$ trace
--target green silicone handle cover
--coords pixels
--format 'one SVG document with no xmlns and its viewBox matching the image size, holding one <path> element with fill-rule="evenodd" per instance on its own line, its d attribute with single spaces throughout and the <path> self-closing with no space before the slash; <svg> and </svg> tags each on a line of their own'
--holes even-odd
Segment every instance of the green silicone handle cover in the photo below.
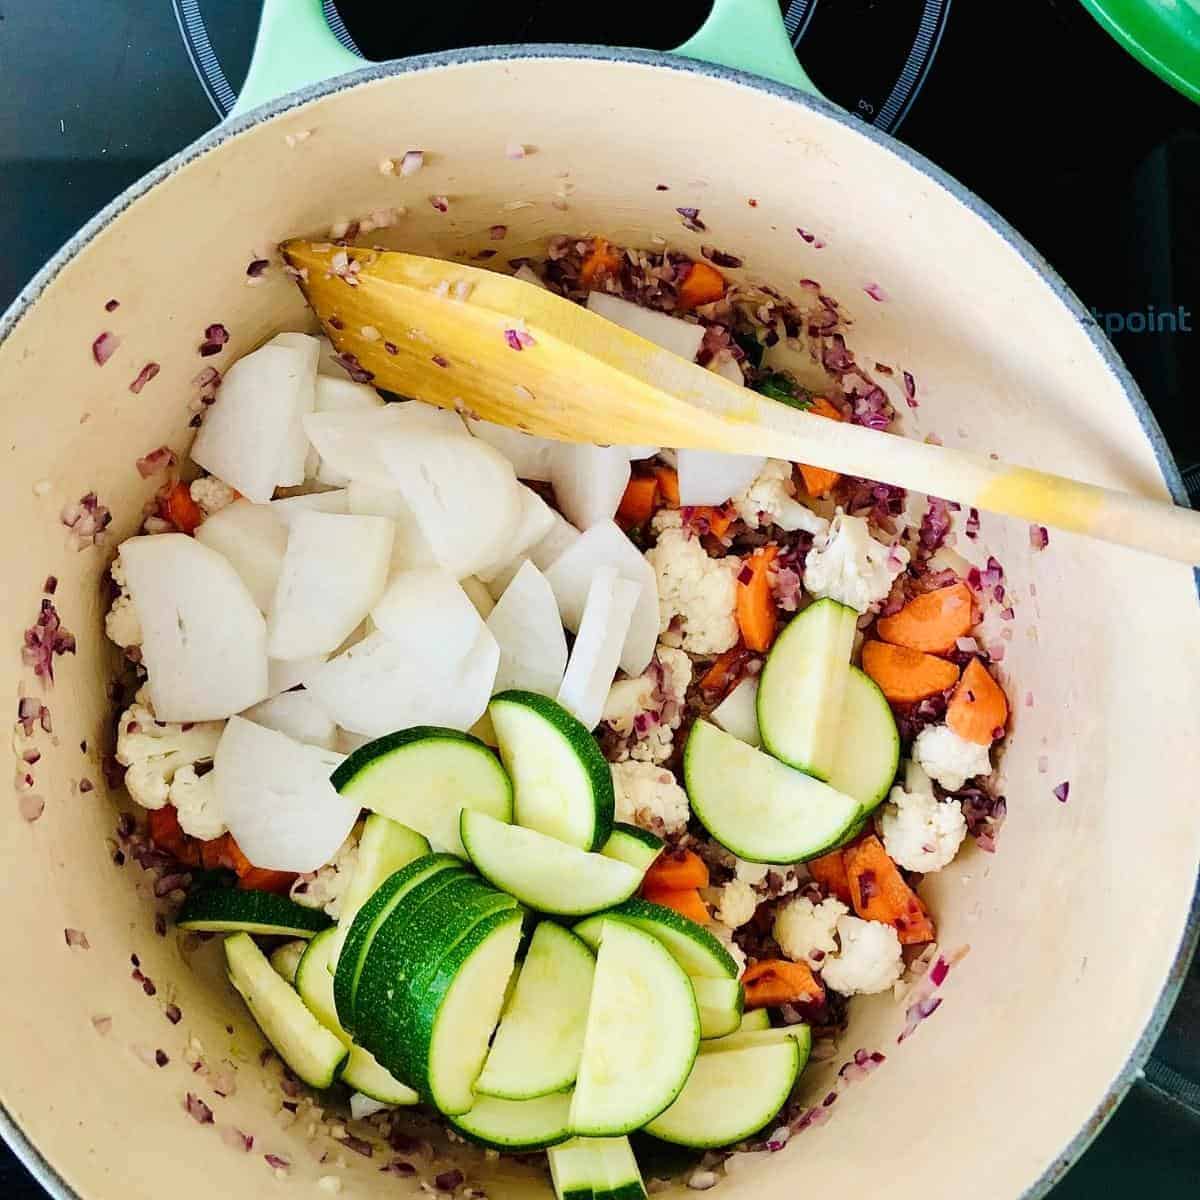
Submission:
<svg viewBox="0 0 1200 1200">
<path fill-rule="evenodd" d="M 237 116 L 297 88 L 347 72 L 363 65 L 363 61 L 336 41 L 323 15 L 321 0 L 264 0 L 261 20 L 247 76 L 231 116 Z M 784 26 L 777 0 L 715 0 L 710 15 L 698 32 L 673 52 L 682 56 L 733 67 L 795 87 L 814 96 L 820 94 L 797 61 Z"/>
</svg>

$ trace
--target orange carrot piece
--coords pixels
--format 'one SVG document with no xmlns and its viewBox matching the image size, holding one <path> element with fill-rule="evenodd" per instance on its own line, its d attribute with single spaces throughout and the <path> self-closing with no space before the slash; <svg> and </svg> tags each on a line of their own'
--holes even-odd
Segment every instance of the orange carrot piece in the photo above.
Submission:
<svg viewBox="0 0 1200 1200">
<path fill-rule="evenodd" d="M 643 887 L 652 890 L 700 888 L 709 886 L 709 868 L 698 855 L 688 849 L 678 852 L 668 851 L 660 856 L 647 870 L 644 877 Z"/>
<path fill-rule="evenodd" d="M 711 919 L 709 911 L 697 889 L 693 888 L 643 888 L 642 898 L 651 903 L 666 907 L 699 924 L 706 925 Z"/>
<path fill-rule="evenodd" d="M 747 648 L 739 643 L 719 656 L 700 679 L 700 687 L 707 692 L 723 692 L 730 688 L 750 654 Z"/>
<path fill-rule="evenodd" d="M 694 261 L 691 270 L 680 286 L 678 292 L 678 308 L 689 310 L 721 299 L 725 292 L 725 280 L 719 272 L 707 263 L 702 261 Z"/>
<path fill-rule="evenodd" d="M 150 811 L 148 815 L 148 826 L 150 837 L 155 847 L 173 855 L 182 863 L 198 867 L 201 861 L 199 845 L 184 832 L 178 820 L 177 810 L 173 806 L 168 804 L 159 809 Z"/>
<path fill-rule="evenodd" d="M 805 864 L 812 878 L 825 889 L 828 893 L 844 903 L 849 904 L 851 899 L 850 888 L 843 851 L 839 849 L 809 861 Z"/>
<path fill-rule="evenodd" d="M 580 278 L 583 285 L 588 288 L 593 287 L 595 283 L 607 276 L 615 273 L 620 269 L 622 258 L 603 237 L 595 237 L 591 250 L 582 262 Z"/>
<path fill-rule="evenodd" d="M 958 735 L 968 741 L 987 745 L 1003 735 L 1008 716 L 1008 704 L 1003 690 L 978 658 L 973 658 L 964 671 L 962 677 L 949 702 L 945 722 Z"/>
<path fill-rule="evenodd" d="M 736 514 L 725 507 L 701 506 L 696 506 L 691 510 L 694 519 L 701 518 L 707 521 L 709 528 L 709 532 L 719 538 L 724 536 L 732 524 Z"/>
<path fill-rule="evenodd" d="M 765 959 L 754 963 L 746 968 L 742 976 L 745 1009 L 750 1009 L 787 1004 L 804 1003 L 818 1005 L 825 1002 L 825 990 L 806 964 L 782 959 Z"/>
<path fill-rule="evenodd" d="M 239 889 L 271 892 L 277 894 L 287 894 L 298 877 L 292 873 L 254 867 L 245 874 L 239 877 L 237 885 Z"/>
<path fill-rule="evenodd" d="M 887 854 L 878 837 L 869 835 L 843 851 L 853 910 L 859 917 L 890 925 L 895 928 L 902 946 L 932 942 L 936 936 L 935 927 L 923 904 L 904 879 L 896 865 Z"/>
<path fill-rule="evenodd" d="M 674 468 L 667 466 L 658 466 L 653 469 L 657 479 L 662 497 L 667 505 L 674 508 L 679 507 L 680 499 L 678 476 Z"/>
<path fill-rule="evenodd" d="M 644 525 L 652 516 L 659 503 L 659 480 L 653 475 L 632 477 L 627 485 L 616 514 L 616 521 L 623 529 L 628 530 Z"/>
<path fill-rule="evenodd" d="M 175 482 L 162 498 L 161 502 L 162 516 L 172 523 L 180 532 L 191 535 L 202 522 L 204 518 L 204 512 L 192 498 L 187 483 Z"/>
<path fill-rule="evenodd" d="M 218 838 L 199 843 L 200 864 L 204 869 L 211 870 L 218 869 L 235 870 L 236 863 L 231 848 L 236 846 L 231 835 L 227 833 Z"/>
<path fill-rule="evenodd" d="M 886 642 L 933 654 L 944 654 L 954 649 L 957 639 L 966 635 L 974 621 L 971 591 L 962 581 L 913 597 L 895 614 L 880 619 L 876 625 L 876 634 Z"/>
<path fill-rule="evenodd" d="M 839 481 L 840 473 L 819 467 L 799 463 L 799 469 L 807 493 L 814 498 L 826 495 Z M 809 413 L 837 421 L 843 421 L 842 413 L 827 399 L 822 397 L 814 397 L 810 406 L 807 410 Z"/>
<path fill-rule="evenodd" d="M 751 651 L 764 652 L 772 645 L 777 629 L 777 612 L 767 573 L 778 555 L 778 546 L 768 545 L 757 550 L 744 561 L 738 580 L 736 606 L 736 619 L 745 644 Z M 751 575 L 747 582 L 741 581 L 748 569 Z"/>
<path fill-rule="evenodd" d="M 862 650 L 862 669 L 877 684 L 887 700 L 899 703 L 911 703 L 942 692 L 954 686 L 958 679 L 958 667 L 952 662 L 904 646 L 874 640 L 864 643 Z"/>
</svg>

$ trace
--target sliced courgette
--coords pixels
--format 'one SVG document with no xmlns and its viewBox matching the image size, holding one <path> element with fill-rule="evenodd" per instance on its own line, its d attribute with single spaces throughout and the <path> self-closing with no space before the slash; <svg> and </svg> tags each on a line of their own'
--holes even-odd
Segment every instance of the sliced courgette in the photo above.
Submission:
<svg viewBox="0 0 1200 1200">
<path fill-rule="evenodd" d="M 330 779 L 339 793 L 363 807 L 382 814 L 426 837 L 434 848 L 465 858 L 465 852 L 459 839 L 459 813 L 465 808 L 477 809 L 505 822 L 512 820 L 512 786 L 498 758 L 483 742 L 465 733 L 439 727 L 415 727 L 379 738 L 355 750 L 334 772 Z"/>
<path fill-rule="evenodd" d="M 388 878 L 359 910 L 344 937 L 337 959 L 334 980 L 334 991 L 337 1016 L 343 1028 L 353 1035 L 356 996 L 363 965 L 372 942 L 389 915 L 409 891 L 425 878 L 447 871 L 463 873 L 462 862 L 453 855 L 441 854 L 418 858 Z"/>
<path fill-rule="evenodd" d="M 727 1037 L 713 1040 L 705 1045 L 705 1053 L 733 1052 L 763 1046 L 770 1046 L 789 1041 L 794 1041 L 801 1047 L 802 1063 L 806 1062 L 811 1049 L 811 1030 L 809 1026 L 801 1024 L 787 1026 L 771 1027 L 755 1030 L 739 1031 Z"/>
<path fill-rule="evenodd" d="M 582 1057 L 571 1108 L 572 1131 L 587 1136 L 614 1136 L 640 1128 L 670 1105 L 682 1088 L 695 1061 L 700 1039 L 699 1019 L 691 982 L 663 945 L 652 936 L 619 919 L 607 919 L 597 961 Z"/>
<path fill-rule="evenodd" d="M 590 1144 L 592 1139 L 576 1138 L 548 1149 L 548 1159 L 553 1183 L 558 1200 L 592 1200 L 597 1190 L 603 1190 L 598 1158 Z"/>
<path fill-rule="evenodd" d="M 347 1047 L 317 1020 L 297 994 L 278 974 L 248 934 L 242 931 L 227 938 L 224 947 L 230 981 L 241 996 L 265 1036 L 296 1076 L 314 1088 L 326 1089 L 335 1082 L 348 1056 Z"/>
<path fill-rule="evenodd" d="M 298 939 L 280 944 L 271 952 L 269 960 L 273 969 L 286 981 L 294 986 L 297 968 L 310 943 L 302 939 Z"/>
<path fill-rule="evenodd" d="M 764 1008 L 744 1012 L 740 1023 L 737 1032 L 752 1032 L 770 1029 L 770 1017 L 768 1011 Z"/>
<path fill-rule="evenodd" d="M 487 880 L 538 911 L 559 915 L 583 915 L 611 907 L 634 895 L 644 874 L 624 862 L 579 849 L 535 830 L 505 824 L 484 813 L 463 809 L 461 829 L 462 840 L 473 864 Z"/>
<path fill-rule="evenodd" d="M 660 855 L 665 844 L 663 840 L 654 834 L 633 825 L 619 822 L 614 823 L 611 834 L 601 850 L 603 855 L 626 863 L 644 874 Z"/>
<path fill-rule="evenodd" d="M 498 1149 L 529 1151 L 550 1147 L 569 1139 L 570 1090 L 524 1100 L 511 1100 L 483 1095 L 477 1096 L 473 1105 L 467 1112 L 451 1119 L 451 1124 L 470 1139 Z"/>
<path fill-rule="evenodd" d="M 794 1038 L 774 1043 L 731 1051 L 711 1052 L 703 1045 L 684 1088 L 670 1107 L 646 1125 L 647 1132 L 665 1141 L 696 1148 L 709 1148 L 728 1145 L 749 1137 L 769 1123 L 786 1104 L 802 1067 L 801 1047 Z"/>
<path fill-rule="evenodd" d="M 382 814 L 372 812 L 364 823 L 358 847 L 355 867 L 342 901 L 339 924 L 348 926 L 359 909 L 389 876 L 415 860 L 430 854 L 430 845 L 424 836 Z"/>
<path fill-rule="evenodd" d="M 600 1166 L 601 1188 L 595 1191 L 596 1200 L 645 1200 L 646 1193 L 638 1165 L 627 1137 L 590 1138 Z"/>
<path fill-rule="evenodd" d="M 601 944 L 605 921 L 610 917 L 617 917 L 632 924 L 657 938 L 668 950 L 689 976 L 737 980 L 739 972 L 734 959 L 716 937 L 703 927 L 669 908 L 639 899 L 631 899 L 607 912 L 599 913 L 574 925 L 572 931 L 595 951 Z"/>
<path fill-rule="evenodd" d="M 845 686 L 839 739 L 828 781 L 831 787 L 857 801 L 860 807 L 860 817 L 865 817 L 886 798 L 895 780 L 899 762 L 900 744 L 898 729 L 890 706 L 877 685 L 861 669 L 851 666 Z"/>
<path fill-rule="evenodd" d="M 790 864 L 815 856 L 838 839 L 859 818 L 859 803 L 828 785 L 749 746 L 706 721 L 697 721 L 689 734 L 684 754 L 685 781 L 694 814 L 716 840 L 745 861 Z"/>
<path fill-rule="evenodd" d="M 482 1072 L 474 1087 L 477 1093 L 512 1100 L 528 1100 L 569 1088 L 577 1077 L 596 962 L 591 951 L 578 937 L 554 922 L 541 921 L 534 932 Z"/>
<path fill-rule="evenodd" d="M 590 731 L 559 703 L 532 692 L 509 690 L 494 697 L 489 708 L 502 759 L 512 779 L 514 796 L 514 820 L 520 825 L 586 851 L 598 850 L 607 842 L 613 826 L 614 790 L 610 769 Z"/>
<path fill-rule="evenodd" d="M 742 985 L 737 980 L 696 977 L 691 980 L 700 1017 L 702 1039 L 721 1038 L 733 1033 L 739 1028 L 743 1013 L 744 997 Z"/>
<path fill-rule="evenodd" d="M 761 674 L 757 700 L 758 722 L 764 748 L 780 761 L 824 781 L 829 779 L 841 733 L 841 718 L 849 663 L 857 627 L 857 611 L 830 599 L 818 600 L 793 619 L 773 645 Z"/>
<path fill-rule="evenodd" d="M 262 891 L 212 887 L 195 892 L 186 899 L 176 922 L 180 928 L 200 932 L 244 932 L 259 935 L 274 935 L 295 938 L 310 938 L 333 924 L 323 910 L 304 907 L 286 897 Z"/>
</svg>

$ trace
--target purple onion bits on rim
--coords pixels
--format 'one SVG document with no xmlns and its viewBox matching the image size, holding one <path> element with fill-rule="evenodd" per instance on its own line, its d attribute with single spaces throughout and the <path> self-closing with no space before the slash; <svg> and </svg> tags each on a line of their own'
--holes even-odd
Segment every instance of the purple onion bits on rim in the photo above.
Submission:
<svg viewBox="0 0 1200 1200">
<path fill-rule="evenodd" d="M 146 363 L 129 385 L 128 390 L 134 394 L 140 394 L 144 387 L 160 373 L 160 364 L 152 361 Z"/>
<path fill-rule="evenodd" d="M 461 1186 L 465 1179 L 464 1173 L 456 1168 L 437 1175 L 434 1180 L 435 1187 L 440 1191 L 451 1192 Z"/>
<path fill-rule="evenodd" d="M 1070 791 L 1070 781 L 1063 781 L 1053 789 L 1053 793 L 1056 799 L 1061 803 L 1067 803 Z"/>
<path fill-rule="evenodd" d="M 677 207 L 676 211 L 682 219 L 682 223 L 687 230 L 694 232 L 703 232 L 708 228 L 700 218 L 700 209 L 695 207 Z"/>
<path fill-rule="evenodd" d="M 86 950 L 90 949 L 90 944 L 86 935 L 82 930 L 71 928 L 64 928 L 64 934 L 65 942 L 68 947 Z"/>
<path fill-rule="evenodd" d="M 230 339 L 230 335 L 226 327 L 220 323 L 213 323 L 205 328 L 203 341 L 198 345 L 198 353 L 203 357 L 215 355 L 221 351 Z"/>
<path fill-rule="evenodd" d="M 111 358 L 121 344 L 120 338 L 110 331 L 104 331 L 95 338 L 92 344 L 92 355 L 97 365 L 102 366 Z"/>
</svg>

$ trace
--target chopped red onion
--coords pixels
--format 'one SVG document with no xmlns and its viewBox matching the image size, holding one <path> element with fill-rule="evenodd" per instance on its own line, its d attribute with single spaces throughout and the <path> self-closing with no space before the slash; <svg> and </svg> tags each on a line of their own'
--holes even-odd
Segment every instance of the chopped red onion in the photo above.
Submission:
<svg viewBox="0 0 1200 1200">
<path fill-rule="evenodd" d="M 43 596 L 37 620 L 23 632 L 22 662 L 26 665 L 32 667 L 35 675 L 52 683 L 54 679 L 53 662 L 54 656 L 66 653 L 75 653 L 77 648 L 75 636 L 63 627 L 53 601 Z M 24 723 L 32 718 L 22 713 L 31 711 L 24 697 L 20 703 L 18 719 Z M 43 714 L 44 706 L 39 706 L 37 716 L 45 722 Z"/>
<path fill-rule="evenodd" d="M 104 331 L 93 340 L 92 347 L 93 358 L 98 365 L 103 366 L 112 356 L 120 345 L 120 337 L 109 331 Z"/>
<path fill-rule="evenodd" d="M 23 792 L 18 799 L 18 807 L 21 818 L 28 823 L 35 823 L 43 814 L 45 807 L 45 800 L 42 796 Z"/>
<path fill-rule="evenodd" d="M 41 758 L 41 752 L 35 749 L 27 749 L 22 752 L 22 760 L 29 765 L 35 765 Z"/>
<path fill-rule="evenodd" d="M 418 172 L 424 166 L 424 152 L 420 150 L 408 150 L 402 157 L 399 164 L 399 171 L 402 176 L 410 176 Z"/>
<path fill-rule="evenodd" d="M 223 1141 L 232 1148 L 248 1153 L 252 1150 L 254 1143 L 254 1137 L 234 1127 L 222 1127 L 220 1133 Z"/>
<path fill-rule="evenodd" d="M 681 216 L 684 227 L 693 232 L 703 232 L 708 228 L 700 218 L 700 209 L 695 207 L 677 207 L 676 212 Z"/>
<path fill-rule="evenodd" d="M 290 1170 L 291 1162 L 286 1159 L 272 1153 L 264 1154 L 264 1160 L 273 1170 L 286 1172 Z"/>
<path fill-rule="evenodd" d="M 796 231 L 803 240 L 815 249 L 820 249 L 825 247 L 826 243 L 815 235 L 804 228 L 796 227 Z M 806 281 L 801 281 L 802 285 Z"/>
<path fill-rule="evenodd" d="M 465 1177 L 462 1171 L 457 1169 L 453 1169 L 437 1175 L 434 1180 L 435 1187 L 440 1191 L 447 1191 L 452 1192 L 464 1182 Z"/>
<path fill-rule="evenodd" d="M 43 586 L 43 592 L 48 595 L 54 595 L 57 589 L 58 583 L 57 577 L 53 575 L 48 575 L 45 580 Z"/>
<path fill-rule="evenodd" d="M 373 1157 L 374 1146 L 369 1142 L 346 1132 L 336 1139 L 339 1143 L 355 1153 L 368 1158 Z"/>
<path fill-rule="evenodd" d="M 199 354 L 204 358 L 219 353 L 231 338 L 227 329 L 222 323 L 213 323 L 205 328 L 203 340 L 198 347 Z"/>
<path fill-rule="evenodd" d="M 507 236 L 508 230 L 508 226 L 501 224 L 497 224 L 489 227 L 489 235 L 492 240 L 502 240 Z"/>
<path fill-rule="evenodd" d="M 395 355 L 398 354 L 398 347 L 396 344 L 389 341 L 384 341 L 384 351 L 391 355 Z"/>
<path fill-rule="evenodd" d="M 883 302 L 888 298 L 878 283 L 870 282 L 863 286 L 863 291 L 871 298 L 877 302 Z"/>
<path fill-rule="evenodd" d="M 1044 550 L 1049 545 L 1049 535 L 1046 527 L 1039 525 L 1030 525 L 1029 536 L 1031 547 L 1036 551 Z"/>
<path fill-rule="evenodd" d="M 743 266 L 743 260 L 739 257 L 722 251 L 710 245 L 705 244 L 700 247 L 702 256 L 712 262 L 717 266 L 730 269 L 735 269 Z"/>
<path fill-rule="evenodd" d="M 247 265 L 246 272 L 247 277 L 254 279 L 260 278 L 265 272 L 269 266 L 269 260 L 261 258 L 255 258 Z"/>
<path fill-rule="evenodd" d="M 113 298 L 107 301 L 105 305 L 105 311 L 111 313 L 120 307 L 120 303 L 117 299 Z"/>
<path fill-rule="evenodd" d="M 436 365 L 442 368 L 449 368 L 451 364 L 446 358 L 439 354 L 436 354 L 430 357 Z"/>
<path fill-rule="evenodd" d="M 1053 788 L 1053 793 L 1056 799 L 1062 803 L 1066 803 L 1068 799 L 1070 790 L 1070 781 L 1064 781 Z"/>
<path fill-rule="evenodd" d="M 67 928 L 63 931 L 67 947 L 76 948 L 85 950 L 90 949 L 90 944 L 85 933 L 80 930 L 71 928 Z"/>
<path fill-rule="evenodd" d="M 343 367 L 354 381 L 360 383 L 369 383 L 375 378 L 374 373 L 362 366 L 356 355 L 350 352 L 343 352 L 335 356 L 335 360 Z"/>
<path fill-rule="evenodd" d="M 910 1006 L 906 1011 L 906 1019 L 904 1028 L 897 1038 L 897 1043 L 903 1042 L 913 1033 L 919 1024 L 933 1014 L 942 1004 L 942 997 L 923 997 Z"/>
<path fill-rule="evenodd" d="M 145 364 L 129 385 L 129 391 L 134 394 L 140 394 L 146 384 L 155 378 L 160 370 L 160 364 L 152 361 Z"/>
<path fill-rule="evenodd" d="M 409 1162 L 399 1159 L 395 1159 L 380 1169 L 381 1172 L 395 1175 L 404 1178 L 410 1177 L 416 1174 L 416 1168 Z"/>
<path fill-rule="evenodd" d="M 438 213 L 444 213 L 448 212 L 449 206 L 449 201 L 447 196 L 443 195 L 433 195 L 428 198 L 431 205 Z"/>
<path fill-rule="evenodd" d="M 154 1059 L 156 1065 L 160 1068 L 166 1067 L 170 1061 L 169 1056 L 161 1048 L 155 1050 Z"/>
<path fill-rule="evenodd" d="M 504 338 L 510 348 L 517 351 L 536 345 L 535 339 L 525 331 L 510 328 L 504 330 Z"/>
<path fill-rule="evenodd" d="M 189 1092 L 186 1096 L 185 1107 L 189 1115 L 201 1125 L 214 1123 L 214 1117 L 211 1108 L 201 1099 L 194 1094 Z"/>
<path fill-rule="evenodd" d="M 80 794 L 87 794 L 94 790 L 94 785 L 92 781 L 86 777 L 82 777 L 79 783 L 79 790 Z"/>
<path fill-rule="evenodd" d="M 168 471 L 176 465 L 177 457 L 174 451 L 167 446 L 163 445 L 137 460 L 135 464 L 142 478 L 149 478 L 156 474 Z"/>
</svg>

